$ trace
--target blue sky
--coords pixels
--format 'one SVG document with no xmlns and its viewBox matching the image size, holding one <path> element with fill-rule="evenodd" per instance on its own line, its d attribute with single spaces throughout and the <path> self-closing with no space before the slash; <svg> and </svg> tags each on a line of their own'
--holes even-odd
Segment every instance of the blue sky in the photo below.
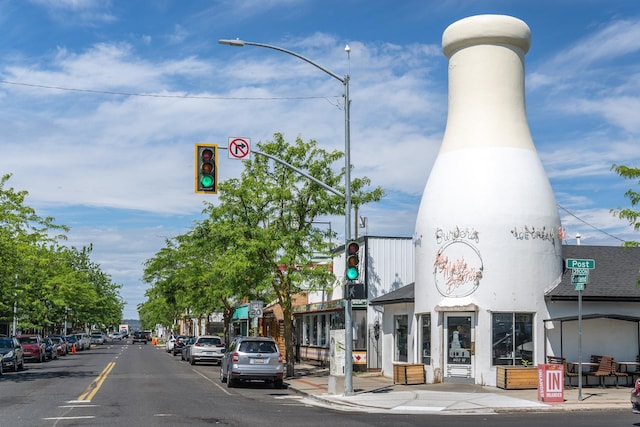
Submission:
<svg viewBox="0 0 640 427">
<path fill-rule="evenodd" d="M 358 231 L 372 235 L 412 236 L 421 195 L 445 128 L 447 112 L 447 61 L 441 51 L 441 34 L 454 20 L 485 13 L 509 14 L 525 21 L 532 30 L 532 46 L 526 57 L 527 112 L 532 135 L 555 192 L 568 244 L 574 244 L 576 232 L 587 245 L 618 245 L 621 239 L 640 240 L 636 231 L 612 216 L 609 209 L 630 206 L 623 193 L 634 185 L 611 172 L 612 163 L 640 166 L 640 1 L 572 0 L 536 1 L 422 0 L 189 0 L 0 0 L 0 173 L 13 173 L 9 186 L 29 192 L 27 204 L 71 227 L 68 245 L 94 245 L 94 260 L 122 286 L 126 318 L 137 318 L 136 305 L 144 300 L 143 263 L 165 245 L 163 239 L 187 232 L 200 217 L 204 200 L 216 203 L 216 197 L 193 193 L 193 147 L 196 142 L 212 142 L 226 147 L 229 136 L 249 137 L 254 145 L 281 131 L 287 140 L 314 139 L 324 148 L 344 150 L 343 85 L 332 77 L 290 55 L 258 47 L 219 46 L 217 40 L 236 38 L 275 45 L 300 53 L 338 75 L 351 75 L 351 153 L 355 176 L 368 176 L 388 194 L 382 203 L 363 207 L 358 214 L 367 218 L 367 228 Z M 221 152 L 220 180 L 239 176 L 243 164 Z M 344 225 L 342 217 L 324 218 L 343 240 Z"/>
</svg>

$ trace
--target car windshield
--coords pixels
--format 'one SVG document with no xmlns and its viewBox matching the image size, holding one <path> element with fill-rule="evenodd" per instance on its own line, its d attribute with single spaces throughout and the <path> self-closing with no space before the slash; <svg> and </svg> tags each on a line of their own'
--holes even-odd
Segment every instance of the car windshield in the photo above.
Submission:
<svg viewBox="0 0 640 427">
<path fill-rule="evenodd" d="M 0 342 L 0 348 L 13 348 L 13 344 L 12 340 L 8 339 L 1 339 Z"/>
<path fill-rule="evenodd" d="M 249 341 L 243 341 L 240 346 L 239 351 L 246 353 L 276 353 L 277 351 L 274 343 L 269 342 Z"/>
<path fill-rule="evenodd" d="M 221 338 L 207 337 L 205 338 L 199 338 L 198 341 L 199 344 L 210 345 L 221 345 Z"/>
<path fill-rule="evenodd" d="M 22 344 L 37 344 L 38 342 L 37 338 L 33 337 L 20 337 L 19 340 Z"/>
</svg>

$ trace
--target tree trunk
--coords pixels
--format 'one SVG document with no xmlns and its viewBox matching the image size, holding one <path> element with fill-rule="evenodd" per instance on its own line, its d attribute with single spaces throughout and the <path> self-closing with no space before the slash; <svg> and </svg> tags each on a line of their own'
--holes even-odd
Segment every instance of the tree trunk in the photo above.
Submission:
<svg viewBox="0 0 640 427">
<path fill-rule="evenodd" d="M 284 324 L 285 355 L 286 361 L 286 377 L 290 377 L 294 376 L 294 366 L 295 360 L 293 338 L 293 326 L 291 306 L 291 299 L 283 301 L 282 305 Z"/>
</svg>

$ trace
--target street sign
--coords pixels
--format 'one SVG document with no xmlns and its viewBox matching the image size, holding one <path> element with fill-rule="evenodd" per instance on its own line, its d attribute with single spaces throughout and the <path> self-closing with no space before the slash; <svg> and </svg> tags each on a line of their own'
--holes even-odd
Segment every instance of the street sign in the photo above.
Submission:
<svg viewBox="0 0 640 427">
<path fill-rule="evenodd" d="M 231 159 L 239 159 L 243 160 L 249 157 L 250 153 L 250 138 L 228 137 L 228 157 Z"/>
<path fill-rule="evenodd" d="M 595 260 L 591 259 L 566 259 L 566 267 L 572 269 L 579 268 L 594 269 L 595 267 Z"/>
<path fill-rule="evenodd" d="M 263 301 L 257 300 L 255 301 L 250 301 L 249 308 L 249 317 L 254 318 L 259 318 L 263 317 Z"/>
<path fill-rule="evenodd" d="M 576 283 L 574 286 L 574 290 L 579 291 L 581 291 L 585 289 L 585 283 Z"/>
<path fill-rule="evenodd" d="M 572 274 L 571 279 L 571 283 L 574 284 L 574 285 L 579 283 L 586 284 L 588 283 L 588 274 L 586 275 L 580 275 Z"/>
</svg>

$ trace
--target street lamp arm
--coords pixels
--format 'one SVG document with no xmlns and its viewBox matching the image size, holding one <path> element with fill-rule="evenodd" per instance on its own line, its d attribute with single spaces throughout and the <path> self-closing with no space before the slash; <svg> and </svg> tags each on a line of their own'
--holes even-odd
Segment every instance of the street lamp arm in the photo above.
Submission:
<svg viewBox="0 0 640 427">
<path fill-rule="evenodd" d="M 261 155 L 273 160 L 291 169 L 306 178 L 319 185 L 326 190 L 338 196 L 344 200 L 346 196 L 338 190 L 310 175 L 298 168 L 281 159 L 266 153 L 255 150 L 253 150 L 253 153 Z"/>
<path fill-rule="evenodd" d="M 277 46 L 266 44 L 254 42 L 239 40 L 240 39 L 232 40 L 226 39 L 222 39 L 217 42 L 221 44 L 233 46 L 240 47 L 247 45 L 262 47 L 271 49 L 283 52 L 296 57 L 308 63 L 321 70 L 327 74 L 340 81 L 342 83 L 346 85 L 347 77 L 342 77 L 325 68 L 311 60 L 297 53 Z"/>
</svg>

